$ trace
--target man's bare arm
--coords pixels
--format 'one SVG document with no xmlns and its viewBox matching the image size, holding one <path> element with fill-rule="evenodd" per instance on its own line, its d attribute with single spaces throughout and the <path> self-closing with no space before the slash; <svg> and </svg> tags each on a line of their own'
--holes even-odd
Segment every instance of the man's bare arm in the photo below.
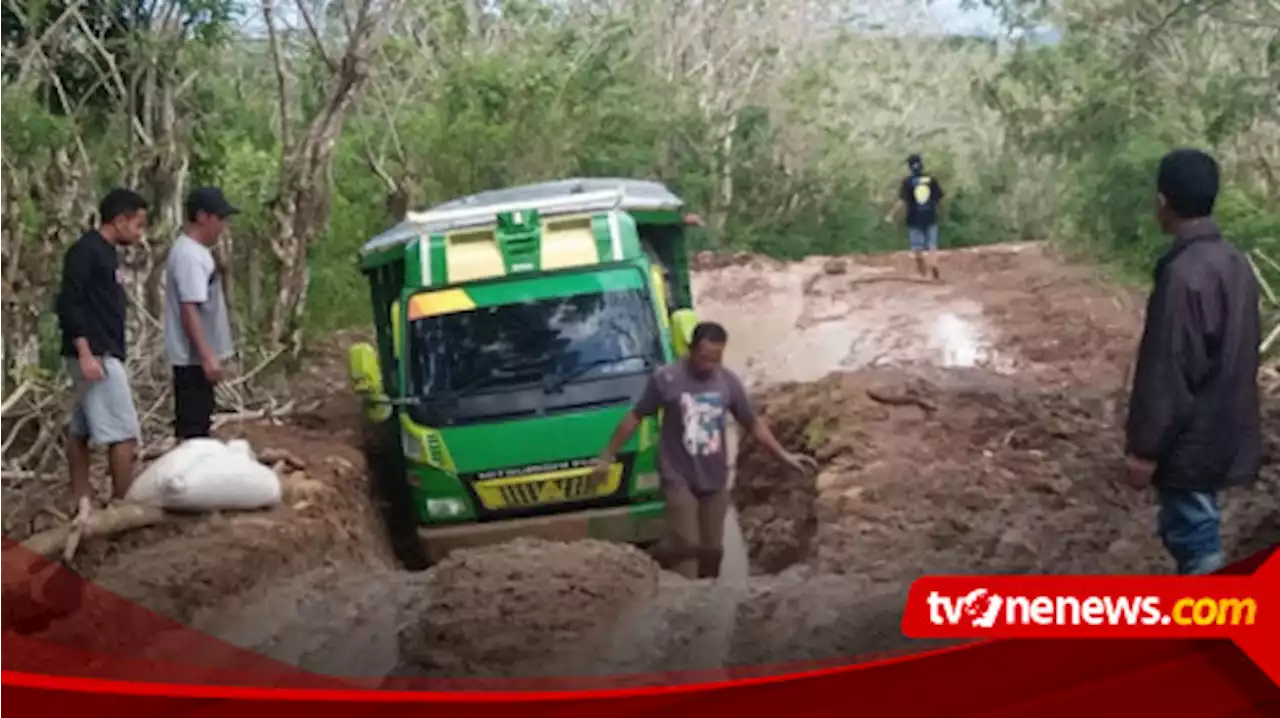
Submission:
<svg viewBox="0 0 1280 718">
<path fill-rule="evenodd" d="M 641 421 L 634 411 L 628 411 L 619 423 L 600 457 L 600 463 L 611 463 L 623 445 L 631 438 Z"/>
<path fill-rule="evenodd" d="M 93 357 L 92 349 L 86 337 L 81 336 L 73 339 L 73 345 L 77 352 L 77 357 L 82 360 Z"/>
<path fill-rule="evenodd" d="M 793 453 L 784 448 L 776 438 L 764 420 L 756 419 L 750 429 L 751 435 L 764 446 L 780 461 L 798 471 L 803 473 L 816 469 L 818 463 L 811 457 L 797 453 Z"/>
<path fill-rule="evenodd" d="M 892 222 L 895 217 L 905 208 L 905 203 L 901 198 L 897 198 L 885 217 L 885 222 Z"/>
<path fill-rule="evenodd" d="M 213 355 L 205 338 L 196 303 L 182 303 L 180 313 L 181 323 L 184 331 L 195 348 L 202 362 L 207 361 Z"/>
<path fill-rule="evenodd" d="M 786 460 L 790 454 L 778 441 L 764 420 L 757 419 L 753 424 L 750 430 L 753 437 L 763 445 L 780 460 Z"/>
</svg>

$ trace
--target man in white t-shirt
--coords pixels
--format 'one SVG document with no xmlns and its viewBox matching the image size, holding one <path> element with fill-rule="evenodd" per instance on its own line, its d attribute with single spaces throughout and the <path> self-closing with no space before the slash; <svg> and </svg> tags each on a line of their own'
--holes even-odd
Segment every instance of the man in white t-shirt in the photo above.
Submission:
<svg viewBox="0 0 1280 718">
<path fill-rule="evenodd" d="M 234 354 L 228 310 L 223 289 L 222 272 L 211 250 L 224 230 L 230 217 L 238 212 L 216 187 L 201 187 L 189 193 L 185 206 L 186 225 L 168 253 L 164 326 L 166 355 L 174 371 L 175 435 L 179 440 L 210 436 L 212 415 L 215 409 L 214 388 L 223 376 L 222 363 Z"/>
</svg>

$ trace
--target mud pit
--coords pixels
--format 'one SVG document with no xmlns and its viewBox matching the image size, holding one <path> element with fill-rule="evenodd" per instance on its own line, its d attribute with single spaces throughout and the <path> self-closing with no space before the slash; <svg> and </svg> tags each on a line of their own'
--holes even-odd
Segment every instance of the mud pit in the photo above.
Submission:
<svg viewBox="0 0 1280 718">
<path fill-rule="evenodd" d="M 335 675 L 399 679 L 609 675 L 700 670 L 913 649 L 897 630 L 909 581 L 927 572 L 1169 572 L 1168 563 L 1152 534 L 1154 508 L 1149 498 L 1115 488 L 1127 364 L 1140 328 L 1140 299 L 1112 290 L 1084 269 L 1064 266 L 1035 244 L 945 253 L 942 285 L 915 280 L 908 257 L 813 258 L 789 265 L 751 257 L 699 257 L 695 288 L 700 317 L 724 322 L 730 333 L 728 363 L 744 376 L 780 439 L 819 458 L 823 471 L 809 479 L 789 475 L 748 441 L 737 463 L 734 494 L 739 513 L 727 530 L 724 575 L 719 582 L 688 581 L 665 572 L 633 548 L 593 542 L 561 544 L 527 540 L 463 552 L 423 573 L 396 569 L 367 498 L 368 482 L 355 443 L 355 405 L 344 398 L 340 354 L 320 358 L 305 381 L 313 392 L 335 397 L 313 415 L 287 425 L 237 428 L 258 445 L 278 446 L 308 457 L 307 477 L 291 477 L 287 505 L 273 512 L 199 519 L 92 545 L 80 564 L 86 575 L 128 597 L 235 643 L 305 669 Z M 1225 540 L 1235 558 L 1280 538 L 1280 501 L 1275 464 L 1269 464 L 1260 485 L 1225 498 Z M 1280 409 L 1272 398 L 1267 426 L 1280 427 Z"/>
</svg>

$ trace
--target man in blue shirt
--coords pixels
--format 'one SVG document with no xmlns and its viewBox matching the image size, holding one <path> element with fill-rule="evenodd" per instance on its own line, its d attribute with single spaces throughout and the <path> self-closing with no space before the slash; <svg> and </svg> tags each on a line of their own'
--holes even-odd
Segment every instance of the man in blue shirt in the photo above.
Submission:
<svg viewBox="0 0 1280 718">
<path fill-rule="evenodd" d="M 897 200 L 884 220 L 891 223 L 898 212 L 905 208 L 909 243 L 914 254 L 918 272 L 926 278 L 931 274 L 934 280 L 940 279 L 936 256 L 938 237 L 938 208 L 945 195 L 942 186 L 935 177 L 925 174 L 922 160 L 919 154 L 912 154 L 907 161 L 910 173 L 901 183 Z"/>
</svg>

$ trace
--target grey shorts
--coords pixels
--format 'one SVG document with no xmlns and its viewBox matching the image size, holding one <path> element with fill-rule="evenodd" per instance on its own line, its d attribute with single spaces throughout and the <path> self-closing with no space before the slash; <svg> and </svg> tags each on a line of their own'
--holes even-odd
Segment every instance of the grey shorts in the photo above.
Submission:
<svg viewBox="0 0 1280 718">
<path fill-rule="evenodd" d="M 935 224 L 927 227 L 908 227 L 908 237 L 911 250 L 918 252 L 926 250 L 936 250 L 938 241 L 938 226 Z"/>
<path fill-rule="evenodd" d="M 89 382 L 82 375 L 78 360 L 74 358 L 65 358 L 65 366 L 71 378 L 74 401 L 70 417 L 70 434 L 75 437 L 87 437 L 96 445 L 108 445 L 137 439 L 139 434 L 139 423 L 133 399 L 126 368 L 120 360 L 114 357 L 99 357 L 105 376 L 101 381 Z"/>
</svg>

